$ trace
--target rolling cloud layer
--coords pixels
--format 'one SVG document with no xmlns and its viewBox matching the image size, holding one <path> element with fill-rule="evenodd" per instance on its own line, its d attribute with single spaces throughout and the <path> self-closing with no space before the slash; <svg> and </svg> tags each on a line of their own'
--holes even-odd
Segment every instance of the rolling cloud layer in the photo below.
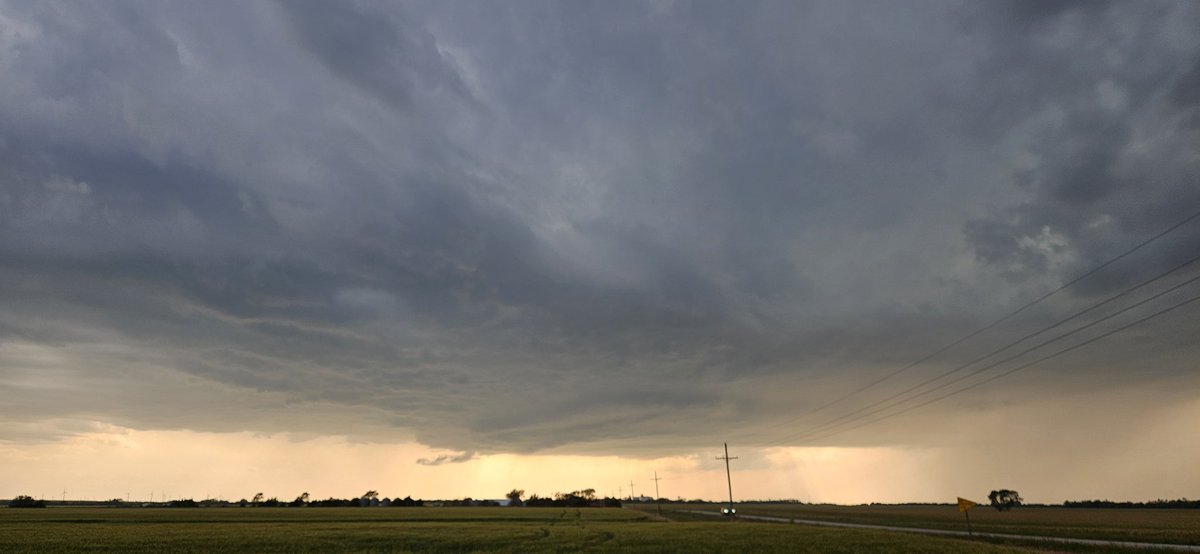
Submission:
<svg viewBox="0 0 1200 554">
<path fill-rule="evenodd" d="M 1200 209 L 1200 5 L 1191 2 L 1125 3 L 1069 2 L 880 4 L 643 2 L 397 3 L 313 2 L 0 3 L 0 397 L 0 441 L 35 442 L 78 433 L 83 421 L 105 421 L 137 428 L 344 434 L 366 440 L 410 439 L 464 453 L 421 460 L 435 466 L 502 451 L 668 451 L 785 421 L 892 371 L 1053 288 Z M 1136 385 L 1160 391 L 1165 404 L 1195 382 L 1197 310 L 1191 308 L 972 393 L 940 409 L 1005 404 Z M 1200 222 L 1194 222 L 1006 325 L 879 388 L 881 395 L 953 366 L 1199 253 Z M 868 428 L 825 444 L 910 444 L 936 440 L 922 433 L 874 433 Z M 763 444 L 787 438 L 780 430 L 754 438 Z"/>
</svg>

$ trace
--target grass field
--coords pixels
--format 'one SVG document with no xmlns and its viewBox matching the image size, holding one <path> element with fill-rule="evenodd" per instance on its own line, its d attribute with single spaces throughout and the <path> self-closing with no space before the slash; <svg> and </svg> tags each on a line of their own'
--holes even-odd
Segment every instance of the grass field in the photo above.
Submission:
<svg viewBox="0 0 1200 554">
<path fill-rule="evenodd" d="M 975 531 L 984 532 L 1121 541 L 1200 545 L 1200 510 L 1102 509 L 1039 507 L 1019 507 L 1007 513 L 981 506 L 971 510 L 971 523 Z M 963 516 L 955 506 L 849 506 L 766 504 L 737 506 L 739 514 L 776 516 L 787 518 L 937 529 L 966 530 Z M 670 505 L 663 508 L 670 515 L 675 510 L 718 510 L 720 505 Z M 693 520 L 690 516 L 679 514 L 671 518 Z M 654 507 L 641 507 L 650 510 Z"/>
<path fill-rule="evenodd" d="M 204 508 L 192 509 L 94 508 L 0 509 L 0 552 L 545 552 L 623 551 L 627 552 L 897 552 L 960 553 L 1015 552 L 1004 547 L 952 539 L 883 532 L 724 521 L 669 522 L 656 520 L 641 512 L 627 509 L 495 508 Z"/>
</svg>

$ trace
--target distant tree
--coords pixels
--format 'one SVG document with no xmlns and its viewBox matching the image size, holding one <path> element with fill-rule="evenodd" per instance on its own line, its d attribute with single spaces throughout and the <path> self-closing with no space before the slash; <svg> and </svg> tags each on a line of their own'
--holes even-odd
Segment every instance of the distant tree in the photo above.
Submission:
<svg viewBox="0 0 1200 554">
<path fill-rule="evenodd" d="M 1001 489 L 991 491 L 988 496 L 991 505 L 998 511 L 1008 511 L 1013 507 L 1021 505 L 1022 499 L 1016 490 Z"/>
<path fill-rule="evenodd" d="M 47 504 L 42 500 L 36 500 L 32 497 L 27 495 L 20 495 L 8 501 L 8 507 L 13 508 L 45 508 Z"/>
<path fill-rule="evenodd" d="M 594 495 L 594 489 L 589 489 L 582 491 L 577 490 L 567 493 L 558 492 L 554 494 L 553 506 L 576 507 L 584 507 L 590 505 L 591 499 L 588 495 L 589 490 L 592 498 Z"/>
<path fill-rule="evenodd" d="M 251 501 L 251 504 L 257 505 L 262 502 L 264 496 L 262 492 L 257 492 L 253 497 Z"/>
<path fill-rule="evenodd" d="M 414 507 L 423 506 L 423 501 L 418 500 L 414 500 L 411 496 L 407 496 L 402 499 L 398 497 L 392 500 L 391 505 L 393 507 Z"/>
<path fill-rule="evenodd" d="M 377 498 L 378 496 L 378 492 L 374 490 L 369 490 L 363 494 L 361 498 Z"/>
<path fill-rule="evenodd" d="M 505 495 L 510 501 L 509 506 L 521 506 L 522 502 L 521 497 L 523 497 L 526 492 L 522 489 L 515 489 L 515 488 Z"/>
<path fill-rule="evenodd" d="M 582 497 L 590 501 L 595 499 L 595 489 L 591 488 L 587 488 L 579 492 Z"/>
<path fill-rule="evenodd" d="M 541 497 L 535 493 L 530 495 L 528 499 L 525 501 L 525 505 L 529 507 L 550 507 L 555 505 L 553 499 Z"/>
<path fill-rule="evenodd" d="M 288 505 L 294 507 L 298 507 L 303 506 L 307 504 L 309 500 L 309 492 L 304 492 Z"/>
<path fill-rule="evenodd" d="M 1067 508 L 1137 508 L 1160 509 L 1200 509 L 1200 500 L 1190 500 L 1186 498 L 1171 500 L 1161 499 L 1145 502 L 1136 502 L 1127 501 L 1117 502 L 1105 500 L 1064 501 L 1063 506 Z"/>
</svg>

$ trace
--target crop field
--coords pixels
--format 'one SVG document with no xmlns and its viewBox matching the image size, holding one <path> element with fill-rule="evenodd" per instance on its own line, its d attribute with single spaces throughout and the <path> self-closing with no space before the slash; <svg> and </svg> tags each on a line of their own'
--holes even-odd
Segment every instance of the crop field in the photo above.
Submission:
<svg viewBox="0 0 1200 554">
<path fill-rule="evenodd" d="M 1097 509 L 1046 507 L 1019 507 L 1007 512 L 999 512 L 987 506 L 978 506 L 970 511 L 972 528 L 978 532 L 998 533 L 1120 541 L 1194 545 L 1200 545 L 1200 510 L 1168 509 Z M 791 504 L 738 504 L 738 514 L 772 516 L 785 518 L 933 529 L 966 530 L 963 514 L 954 506 L 910 505 L 843 506 Z M 664 513 L 673 519 L 690 520 L 704 517 L 687 514 L 688 510 L 719 511 L 720 505 L 675 505 L 663 506 Z M 643 510 L 653 511 L 654 507 L 641 506 Z"/>
<path fill-rule="evenodd" d="M 0 509 L 0 552 L 553 552 L 896 552 L 967 553 L 1016 552 L 1006 547 L 959 540 L 888 532 L 822 528 L 724 520 L 676 522 L 657 519 L 644 512 L 627 509 L 501 508 L 189 508 L 92 508 Z"/>
</svg>

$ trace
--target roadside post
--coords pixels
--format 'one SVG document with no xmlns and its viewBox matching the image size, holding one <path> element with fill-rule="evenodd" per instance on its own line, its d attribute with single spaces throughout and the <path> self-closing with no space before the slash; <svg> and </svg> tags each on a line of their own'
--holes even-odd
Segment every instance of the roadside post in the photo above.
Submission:
<svg viewBox="0 0 1200 554">
<path fill-rule="evenodd" d="M 959 511 L 963 513 L 966 519 L 966 523 L 969 537 L 973 539 L 973 534 L 970 523 L 969 514 L 969 509 L 979 504 L 976 503 L 958 496 L 957 501 Z"/>
</svg>

